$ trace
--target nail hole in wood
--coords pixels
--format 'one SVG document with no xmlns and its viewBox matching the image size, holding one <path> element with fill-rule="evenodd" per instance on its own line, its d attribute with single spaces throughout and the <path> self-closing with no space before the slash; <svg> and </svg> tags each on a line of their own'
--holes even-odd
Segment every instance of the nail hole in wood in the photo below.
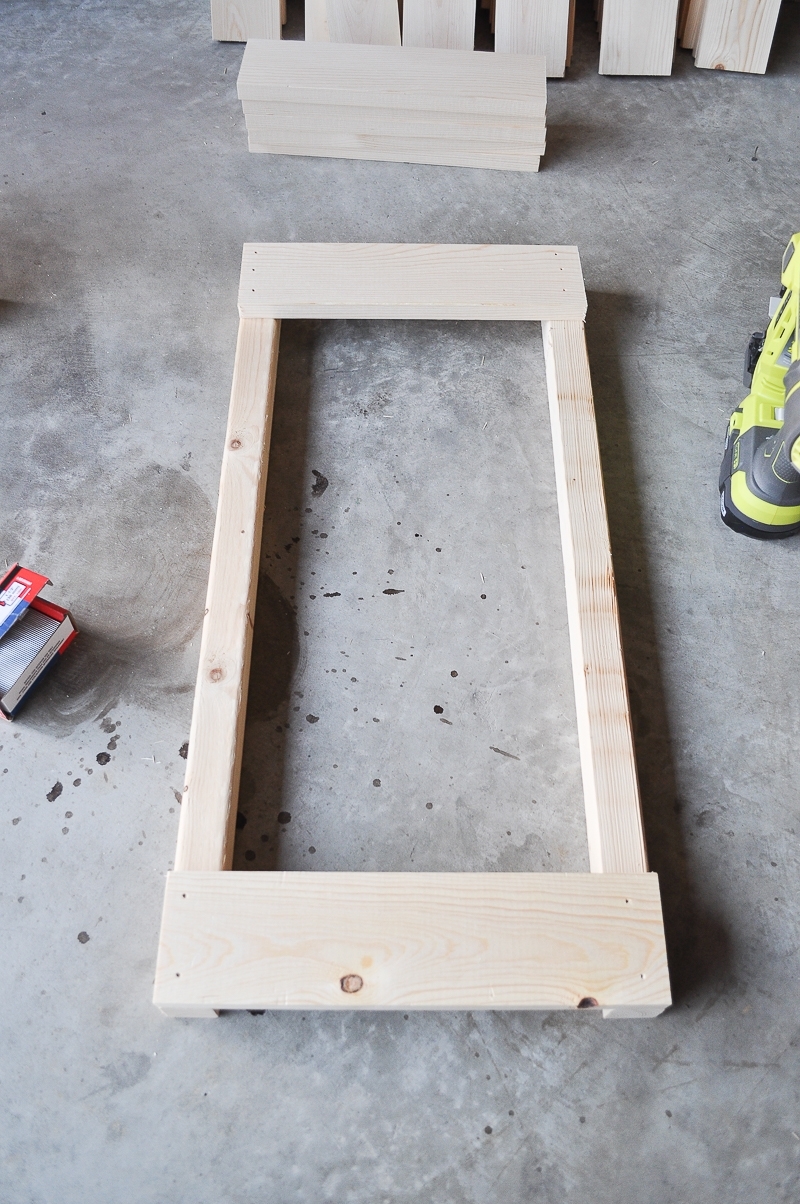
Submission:
<svg viewBox="0 0 800 1204">
<path fill-rule="evenodd" d="M 355 993 L 361 990 L 363 986 L 363 980 L 361 976 L 356 974 L 351 974 L 343 977 L 340 981 L 340 985 L 343 992 L 348 993 Z"/>
</svg>

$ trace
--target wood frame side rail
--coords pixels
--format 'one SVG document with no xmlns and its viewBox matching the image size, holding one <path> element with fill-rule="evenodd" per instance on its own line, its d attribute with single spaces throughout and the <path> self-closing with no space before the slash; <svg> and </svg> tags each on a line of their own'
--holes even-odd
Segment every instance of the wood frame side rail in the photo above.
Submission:
<svg viewBox="0 0 800 1204">
<path fill-rule="evenodd" d="M 648 872 L 584 327 L 586 302 L 577 248 L 380 244 L 248 244 L 243 250 L 238 341 L 175 864 L 166 889 L 154 1002 L 170 1016 L 209 1016 L 230 1008 L 602 1008 L 605 1017 L 654 1017 L 671 1003 L 657 875 Z M 372 874 L 231 872 L 258 565 L 281 317 L 352 317 L 471 318 L 542 321 L 591 874 Z"/>
</svg>

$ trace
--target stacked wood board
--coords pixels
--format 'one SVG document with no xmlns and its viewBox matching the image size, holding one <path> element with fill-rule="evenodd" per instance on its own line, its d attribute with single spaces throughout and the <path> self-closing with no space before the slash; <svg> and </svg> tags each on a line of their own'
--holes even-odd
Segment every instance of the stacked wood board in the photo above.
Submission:
<svg viewBox="0 0 800 1204">
<path fill-rule="evenodd" d="M 595 8 L 600 32 L 600 73 L 610 75 L 671 75 L 674 58 L 678 12 L 678 0 L 596 0 Z"/>
<path fill-rule="evenodd" d="M 681 44 L 694 52 L 696 65 L 702 68 L 763 74 L 766 70 L 782 0 L 685 0 L 681 18 Z"/>
<path fill-rule="evenodd" d="M 251 151 L 534 171 L 545 148 L 546 86 L 545 59 L 521 54 L 498 55 L 420 47 L 342 44 L 324 41 L 313 43 L 257 39 L 248 41 L 238 80 L 238 94 L 243 106 Z"/>
</svg>

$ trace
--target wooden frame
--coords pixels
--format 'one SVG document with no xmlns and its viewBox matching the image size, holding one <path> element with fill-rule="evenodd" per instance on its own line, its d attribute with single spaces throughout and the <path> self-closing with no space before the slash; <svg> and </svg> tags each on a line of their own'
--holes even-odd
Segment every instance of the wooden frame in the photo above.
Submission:
<svg viewBox="0 0 800 1204">
<path fill-rule="evenodd" d="M 586 296 L 576 247 L 330 244 L 248 244 L 244 248 L 239 299 L 240 323 L 175 864 L 167 882 L 154 995 L 155 1004 L 172 1016 L 213 1016 L 221 1009 L 336 1008 L 399 1009 L 602 1009 L 604 1017 L 654 1017 L 671 1003 L 658 877 L 648 872 L 584 328 Z M 590 862 L 590 874 L 231 872 L 261 532 L 281 319 L 297 317 L 534 320 L 542 321 Z"/>
</svg>

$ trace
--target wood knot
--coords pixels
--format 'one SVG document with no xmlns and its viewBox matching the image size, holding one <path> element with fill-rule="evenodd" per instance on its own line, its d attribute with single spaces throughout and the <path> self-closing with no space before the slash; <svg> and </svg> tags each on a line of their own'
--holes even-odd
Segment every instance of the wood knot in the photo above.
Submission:
<svg viewBox="0 0 800 1204">
<path fill-rule="evenodd" d="M 231 441 L 230 446 L 231 449 L 236 450 L 240 449 L 242 445 L 241 440 L 236 438 Z"/>
<path fill-rule="evenodd" d="M 356 974 L 350 974 L 341 978 L 340 983 L 341 990 L 346 993 L 356 993 L 362 989 L 363 985 L 363 980 L 361 976 Z"/>
<path fill-rule="evenodd" d="M 726 69 L 724 64 L 723 63 L 719 63 L 715 65 L 714 70 L 720 70 L 724 71 Z"/>
<path fill-rule="evenodd" d="M 224 676 L 224 670 L 218 667 L 215 667 L 210 671 L 209 676 L 210 680 L 215 683 L 220 681 Z"/>
<path fill-rule="evenodd" d="M 577 1006 L 580 1009 L 594 1008 L 599 1007 L 598 1001 L 593 997 L 584 997 L 579 1002 Z"/>
</svg>

